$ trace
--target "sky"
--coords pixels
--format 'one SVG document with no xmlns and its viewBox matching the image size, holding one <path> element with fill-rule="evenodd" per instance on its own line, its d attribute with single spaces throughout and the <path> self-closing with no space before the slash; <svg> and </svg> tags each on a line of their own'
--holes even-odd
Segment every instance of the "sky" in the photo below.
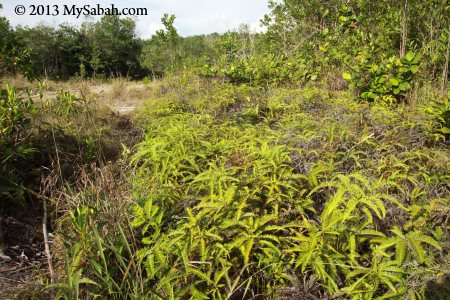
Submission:
<svg viewBox="0 0 450 300">
<path fill-rule="evenodd" d="M 0 11 L 0 16 L 5 16 L 12 26 L 34 26 L 41 23 L 53 26 L 66 22 L 75 25 L 81 24 L 86 17 L 64 16 L 60 13 L 64 10 L 64 5 L 81 7 L 85 5 L 109 7 L 113 4 L 120 9 L 125 8 L 147 8 L 148 15 L 136 17 L 136 30 L 139 37 L 148 38 L 157 30 L 162 28 L 161 18 L 165 12 L 176 16 L 175 25 L 179 34 L 185 36 L 200 34 L 206 34 L 214 32 L 222 33 L 232 29 L 237 29 L 241 23 L 249 24 L 253 31 L 262 31 L 259 20 L 268 12 L 268 0 L 193 0 L 189 1 L 177 0 L 128 0 L 124 1 L 102 0 L 89 1 L 85 0 L 76 1 L 58 0 L 0 0 L 4 7 Z M 57 16 L 30 16 L 31 9 L 30 5 L 50 5 L 50 9 L 53 9 L 53 5 L 57 5 L 60 12 Z M 23 5 L 26 11 L 24 15 L 16 15 L 15 10 L 17 5 Z"/>
</svg>

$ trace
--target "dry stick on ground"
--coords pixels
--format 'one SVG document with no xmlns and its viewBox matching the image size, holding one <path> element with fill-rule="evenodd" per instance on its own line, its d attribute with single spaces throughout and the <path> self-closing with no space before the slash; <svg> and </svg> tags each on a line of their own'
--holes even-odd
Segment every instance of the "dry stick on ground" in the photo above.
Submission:
<svg viewBox="0 0 450 300">
<path fill-rule="evenodd" d="M 50 276 L 50 282 L 54 284 L 54 271 L 53 267 L 52 260 L 49 243 L 48 239 L 47 222 L 48 216 L 47 205 L 47 201 L 45 198 L 43 201 L 43 216 L 42 225 L 44 241 L 45 251 L 47 258 L 48 265 Z"/>
<path fill-rule="evenodd" d="M 43 220 L 42 224 L 43 228 L 43 232 L 45 248 L 50 276 L 51 283 L 55 282 L 54 281 L 54 272 L 51 253 L 48 239 L 47 222 L 48 217 L 47 204 L 47 199 L 44 198 L 43 207 L 44 212 L 43 213 Z M 61 182 L 63 178 L 60 163 L 59 150 L 57 146 L 54 129 L 52 121 L 51 123 L 51 129 L 53 141 L 54 146 L 57 160 L 56 163 L 56 169 L 59 175 Z M 52 168 L 55 169 L 54 163 L 51 159 L 52 163 Z"/>
<path fill-rule="evenodd" d="M 367 140 L 375 136 L 375 133 L 373 133 L 368 136 L 364 138 L 359 142 L 352 147 L 348 150 L 346 151 L 349 152 L 355 148 L 359 145 L 366 141 Z"/>
</svg>

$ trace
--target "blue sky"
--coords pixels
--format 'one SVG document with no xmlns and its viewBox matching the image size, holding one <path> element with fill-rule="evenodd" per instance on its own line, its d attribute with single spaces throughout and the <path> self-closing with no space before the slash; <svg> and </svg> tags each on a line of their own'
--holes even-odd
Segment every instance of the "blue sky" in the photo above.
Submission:
<svg viewBox="0 0 450 300">
<path fill-rule="evenodd" d="M 176 0 L 130 0 L 124 1 L 100 0 L 90 1 L 84 0 L 78 1 L 56 0 L 0 0 L 3 5 L 0 15 L 7 17 L 12 26 L 22 25 L 23 26 L 33 26 L 40 23 L 55 26 L 60 23 L 65 22 L 73 24 L 80 24 L 84 19 L 84 17 L 77 18 L 70 16 L 31 16 L 27 13 L 20 17 L 13 12 L 16 5 L 24 5 L 29 12 L 29 5 L 58 5 L 62 9 L 63 5 L 76 5 L 80 7 L 86 4 L 94 5 L 99 4 L 103 7 L 110 7 L 111 3 L 120 8 L 147 8 L 149 15 L 145 16 L 137 17 L 137 31 L 138 35 L 144 38 L 150 37 L 154 32 L 162 27 L 160 20 L 164 13 L 175 14 L 176 18 L 175 22 L 175 26 L 180 34 L 184 36 L 196 34 L 203 34 L 215 32 L 222 33 L 230 29 L 234 29 L 243 23 L 249 24 L 253 30 L 260 32 L 259 21 L 265 13 L 269 13 L 267 0 L 194 0 L 190 1 Z"/>
</svg>

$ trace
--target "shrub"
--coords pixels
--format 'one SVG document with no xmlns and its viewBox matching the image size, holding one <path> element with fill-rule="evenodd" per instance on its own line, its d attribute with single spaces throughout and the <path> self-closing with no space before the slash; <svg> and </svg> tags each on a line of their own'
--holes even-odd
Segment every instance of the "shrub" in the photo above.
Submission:
<svg viewBox="0 0 450 300">
<path fill-rule="evenodd" d="M 356 58 L 358 64 L 353 67 L 350 72 L 343 72 L 343 78 L 350 82 L 350 87 L 353 88 L 361 99 L 372 102 L 380 99 L 389 103 L 397 102 L 405 98 L 407 92 L 411 89 L 414 76 L 419 70 L 420 58 L 410 50 L 402 59 L 393 56 L 386 60 L 379 62 L 373 54 L 374 48 L 366 48 L 361 50 Z"/>
</svg>

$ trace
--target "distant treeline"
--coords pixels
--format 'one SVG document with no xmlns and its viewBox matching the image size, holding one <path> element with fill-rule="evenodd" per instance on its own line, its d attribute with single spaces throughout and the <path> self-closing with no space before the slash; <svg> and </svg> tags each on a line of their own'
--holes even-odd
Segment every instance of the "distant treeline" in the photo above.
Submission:
<svg viewBox="0 0 450 300">
<path fill-rule="evenodd" d="M 136 25 L 133 19 L 109 15 L 96 22 L 85 22 L 79 27 L 63 23 L 56 28 L 45 25 L 40 25 L 33 27 L 20 27 L 12 28 L 6 18 L 0 16 L 0 74 L 21 72 L 34 77 L 46 77 L 54 79 L 67 79 L 75 76 L 86 77 L 107 77 L 128 76 L 134 78 L 148 75 L 161 76 L 164 71 L 188 59 L 194 63 L 208 63 L 213 55 L 213 43 L 218 38 L 218 34 L 195 36 L 184 38 L 178 35 L 173 26 L 174 17 L 165 16 L 163 20 L 172 18 L 172 23 L 167 23 L 169 31 L 159 31 L 149 39 L 145 40 L 137 37 L 135 29 Z"/>
</svg>

